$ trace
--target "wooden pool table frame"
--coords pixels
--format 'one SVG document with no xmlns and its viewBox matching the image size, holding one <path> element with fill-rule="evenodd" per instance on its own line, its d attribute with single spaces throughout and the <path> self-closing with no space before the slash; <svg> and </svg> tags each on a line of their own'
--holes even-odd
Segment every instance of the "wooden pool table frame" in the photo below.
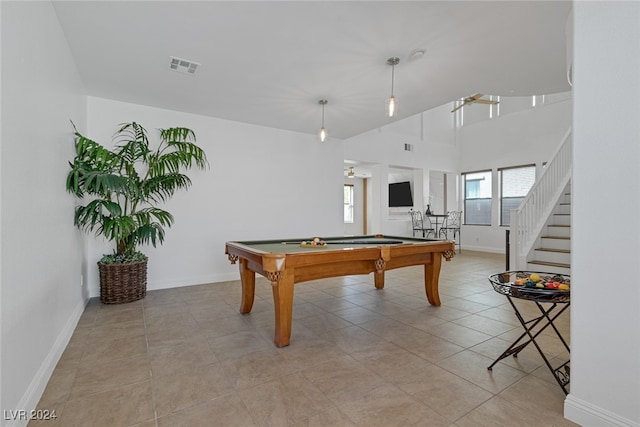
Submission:
<svg viewBox="0 0 640 427">
<path fill-rule="evenodd" d="M 374 284 L 377 289 L 384 289 L 384 271 L 415 265 L 424 265 L 424 283 L 427 299 L 431 305 L 440 306 L 438 284 L 442 256 L 448 261 L 455 255 L 455 246 L 453 241 L 423 239 L 378 235 L 350 237 L 347 240 L 380 238 L 403 240 L 403 244 L 384 244 L 376 246 L 362 245 L 354 245 L 348 249 L 332 249 L 330 244 L 327 248 L 278 253 L 266 252 L 250 245 L 268 241 L 244 242 L 227 241 L 225 251 L 231 263 L 235 264 L 238 260 L 242 287 L 241 313 L 249 313 L 253 306 L 255 291 L 255 272 L 271 281 L 275 310 L 275 328 L 274 341 L 277 347 L 287 346 L 290 342 L 294 293 L 294 285 L 305 281 L 342 276 L 374 273 Z"/>
</svg>

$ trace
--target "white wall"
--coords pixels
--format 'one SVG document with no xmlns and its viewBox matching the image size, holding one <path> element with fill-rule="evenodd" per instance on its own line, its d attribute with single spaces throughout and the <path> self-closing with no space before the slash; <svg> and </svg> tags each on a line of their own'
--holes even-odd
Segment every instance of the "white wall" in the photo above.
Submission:
<svg viewBox="0 0 640 427">
<path fill-rule="evenodd" d="M 371 196 L 368 202 L 371 206 L 368 218 L 368 228 L 371 233 L 380 233 L 392 235 L 411 235 L 411 224 L 408 209 L 388 208 L 388 184 L 399 170 L 404 170 L 407 177 L 414 184 L 414 209 L 424 210 L 429 190 L 429 170 L 450 171 L 457 171 L 457 148 L 455 138 L 455 132 L 449 106 L 442 106 L 351 138 L 344 141 L 344 158 L 372 165 L 372 177 L 369 181 Z M 404 144 L 413 144 L 413 151 L 404 151 Z"/>
<path fill-rule="evenodd" d="M 559 145 L 564 135 L 571 125 L 572 114 L 570 93 L 537 97 L 537 107 L 531 107 L 531 97 L 501 98 L 500 116 L 488 119 L 489 106 L 477 104 L 465 108 L 477 115 L 472 124 L 466 123 L 462 128 L 455 128 L 451 103 L 345 140 L 345 158 L 381 165 L 374 169 L 373 210 L 380 210 L 372 220 L 373 231 L 389 234 L 410 234 L 410 222 L 407 215 L 405 220 L 397 213 L 387 211 L 383 193 L 377 198 L 375 192 L 386 189 L 387 182 L 385 178 L 388 169 L 393 166 L 411 168 L 423 176 L 421 194 L 414 195 L 414 209 L 424 210 L 429 199 L 430 171 L 448 172 L 447 187 L 447 210 L 463 210 L 462 200 L 455 200 L 456 195 L 461 198 L 462 187 L 452 178 L 456 173 L 492 168 L 494 172 L 493 182 L 494 192 L 498 194 L 497 168 L 548 161 Z M 505 227 L 499 226 L 499 202 L 494 200 L 492 226 L 462 226 L 461 238 L 462 248 L 499 253 L 505 253 Z M 402 150 L 406 142 L 414 145 L 414 151 L 408 152 Z M 380 174 L 377 182 L 374 176 Z"/>
<path fill-rule="evenodd" d="M 640 288 L 636 279 L 640 274 L 640 172 L 640 105 L 637 101 L 640 91 L 640 2 L 574 2 L 574 99 L 572 213 L 572 302 L 571 311 L 571 392 L 565 403 L 565 416 L 583 426 L 640 426 Z M 614 209 L 616 221 L 609 221 L 603 231 L 601 209 Z"/>
<path fill-rule="evenodd" d="M 4 411 L 34 409 L 53 369 L 68 341 L 84 307 L 81 277 L 83 259 L 81 235 L 73 226 L 73 198 L 63 190 L 69 161 L 73 154 L 71 118 L 81 127 L 86 123 L 85 97 L 75 65 L 51 4 L 47 2 L 0 2 L 1 17 L 2 63 L 1 87 L 2 91 L 1 170 L 1 317 L 1 397 L 0 408 Z M 1 425 L 25 425 L 26 421 L 12 420 L 2 416 Z"/>
<path fill-rule="evenodd" d="M 148 289 L 154 289 L 238 279 L 238 266 L 230 264 L 224 253 L 225 241 L 343 235 L 344 230 L 342 197 L 343 177 L 343 154 L 342 141 L 330 138 L 322 144 L 315 136 L 104 99 L 88 97 L 88 137 L 108 145 L 118 123 L 137 121 L 147 129 L 152 143 L 156 142 L 155 129 L 182 125 L 195 131 L 198 143 L 205 151 L 211 164 L 210 171 L 190 171 L 193 184 L 189 191 L 178 194 L 164 207 L 175 216 L 175 225 L 166 232 L 164 244 L 157 248 L 142 248 L 149 256 Z M 98 278 L 95 264 L 102 254 L 111 252 L 113 248 L 99 240 L 90 239 L 89 262 L 91 295 L 98 295 Z"/>
<path fill-rule="evenodd" d="M 570 97 L 566 93 L 565 96 L 546 97 L 547 102 L 534 108 L 522 109 L 514 109 L 514 112 L 491 119 L 464 126 L 459 130 L 458 141 L 460 147 L 459 172 L 465 172 L 492 169 L 492 178 L 493 194 L 499 195 L 497 168 L 535 163 L 539 165 L 549 160 L 561 142 L 564 135 L 571 125 L 572 106 Z M 492 208 L 492 226 L 463 225 L 461 232 L 462 248 L 501 253 L 505 252 L 505 228 L 499 225 L 500 208 L 498 199 L 494 196 Z M 506 99 L 502 97 L 501 103 Z"/>
<path fill-rule="evenodd" d="M 549 160 L 549 156 L 559 145 L 564 135 L 571 124 L 571 98 L 568 96 L 563 100 L 516 112 L 462 127 L 459 132 L 460 154 L 459 167 L 461 171 L 472 171 L 489 167 L 494 168 L 532 163 L 539 163 Z"/>
</svg>

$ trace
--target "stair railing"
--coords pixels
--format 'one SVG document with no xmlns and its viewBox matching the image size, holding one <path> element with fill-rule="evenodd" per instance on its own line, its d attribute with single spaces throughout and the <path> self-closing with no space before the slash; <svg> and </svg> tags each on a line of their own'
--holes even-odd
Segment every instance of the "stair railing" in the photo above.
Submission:
<svg viewBox="0 0 640 427">
<path fill-rule="evenodd" d="M 510 268 L 514 270 L 526 270 L 527 258 L 564 191 L 572 175 L 572 129 L 569 128 L 551 160 L 547 164 L 542 173 L 518 208 L 510 210 L 510 258 L 513 264 Z"/>
</svg>

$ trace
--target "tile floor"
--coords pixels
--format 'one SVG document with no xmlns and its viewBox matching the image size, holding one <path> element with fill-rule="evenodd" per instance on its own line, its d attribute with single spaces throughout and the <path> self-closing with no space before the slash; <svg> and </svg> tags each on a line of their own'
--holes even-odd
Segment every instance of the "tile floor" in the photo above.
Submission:
<svg viewBox="0 0 640 427">
<path fill-rule="evenodd" d="M 240 286 L 238 281 L 152 291 L 140 302 L 109 307 L 93 300 L 89 303 L 37 407 L 56 411 L 56 421 L 31 421 L 30 426 L 98 427 L 259 426 L 441 426 L 445 427 L 520 426 L 576 426 L 562 417 L 564 395 L 534 348 L 526 348 L 518 358 L 507 357 L 488 372 L 487 367 L 522 331 L 505 297 L 492 290 L 487 275 L 504 270 L 504 256 L 466 251 L 443 265 L 440 283 L 441 307 L 429 306 L 424 295 L 422 268 L 413 267 L 387 272 L 385 290 L 375 290 L 372 275 L 319 280 L 296 285 L 292 342 L 286 349 L 273 346 L 273 308 L 270 285 L 265 279 L 258 279 L 256 300 L 251 314 L 239 314 Z M 557 338 L 546 330 L 541 341 L 557 363 L 568 356 Z M 569 311 L 555 322 L 568 338 Z M 536 307 L 525 300 L 520 304 L 527 313 Z"/>
</svg>

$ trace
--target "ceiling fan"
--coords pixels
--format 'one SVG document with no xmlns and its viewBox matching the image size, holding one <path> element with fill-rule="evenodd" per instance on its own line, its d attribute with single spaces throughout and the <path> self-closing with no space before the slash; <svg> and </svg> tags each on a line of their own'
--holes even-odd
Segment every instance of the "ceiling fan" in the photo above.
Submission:
<svg viewBox="0 0 640 427">
<path fill-rule="evenodd" d="M 456 107 L 451 111 L 452 113 L 465 106 L 466 105 L 475 103 L 486 104 L 497 104 L 500 102 L 496 100 L 492 100 L 482 99 L 484 95 L 480 93 L 477 93 L 474 95 L 463 98 L 462 103 Z"/>
<path fill-rule="evenodd" d="M 349 166 L 345 165 L 344 176 L 348 178 L 356 178 L 367 179 L 372 177 L 372 173 L 366 165 L 359 165 L 357 170 L 354 168 L 357 166 Z"/>
</svg>

